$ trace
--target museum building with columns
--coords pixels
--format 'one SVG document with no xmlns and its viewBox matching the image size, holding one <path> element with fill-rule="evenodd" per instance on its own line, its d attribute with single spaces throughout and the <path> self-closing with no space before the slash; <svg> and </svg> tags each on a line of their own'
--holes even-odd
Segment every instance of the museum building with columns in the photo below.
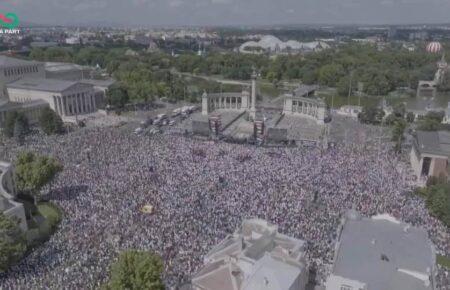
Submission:
<svg viewBox="0 0 450 290">
<path fill-rule="evenodd" d="M 81 79 L 67 80 L 57 77 L 57 74 L 52 74 L 51 78 L 47 75 L 44 63 L 19 59 L 3 55 L 0 55 L 0 127 L 3 127 L 8 113 L 15 111 L 23 113 L 27 118 L 31 124 L 37 123 L 43 109 L 49 107 L 55 111 L 66 122 L 72 122 L 77 121 L 79 116 L 86 115 L 96 112 L 98 108 L 104 106 L 104 99 L 106 92 L 115 81 L 111 79 L 107 80 L 88 79 L 84 79 L 81 73 Z"/>
<path fill-rule="evenodd" d="M 7 85 L 9 97 L 12 102 L 25 103 L 40 100 L 46 101 L 54 111 L 58 113 L 63 118 L 69 116 L 73 116 L 91 113 L 97 111 L 94 86 L 91 84 L 84 83 L 79 81 L 68 81 L 52 79 L 23 78 Z"/>
</svg>

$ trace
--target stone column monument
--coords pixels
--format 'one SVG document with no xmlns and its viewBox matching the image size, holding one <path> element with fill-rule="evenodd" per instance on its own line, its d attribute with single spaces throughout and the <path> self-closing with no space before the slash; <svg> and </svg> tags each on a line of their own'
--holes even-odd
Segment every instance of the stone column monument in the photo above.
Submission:
<svg viewBox="0 0 450 290">
<path fill-rule="evenodd" d="M 256 116 L 256 84 L 257 74 L 255 70 L 254 70 L 251 77 L 252 79 L 251 99 L 250 118 L 254 120 L 255 120 Z"/>
</svg>

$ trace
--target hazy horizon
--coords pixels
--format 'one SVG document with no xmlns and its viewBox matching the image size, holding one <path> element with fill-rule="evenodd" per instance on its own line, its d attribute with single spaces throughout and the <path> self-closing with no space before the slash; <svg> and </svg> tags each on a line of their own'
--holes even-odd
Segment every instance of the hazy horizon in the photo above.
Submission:
<svg viewBox="0 0 450 290">
<path fill-rule="evenodd" d="M 114 0 L 3 0 L 0 9 L 1 13 L 12 12 L 17 14 L 22 22 L 51 25 L 73 25 L 103 23 L 126 26 L 251 26 L 274 25 L 369 25 L 440 24 L 449 22 L 450 0 L 282 0 L 278 1 L 268 0 L 132 0 L 128 1 Z"/>
</svg>

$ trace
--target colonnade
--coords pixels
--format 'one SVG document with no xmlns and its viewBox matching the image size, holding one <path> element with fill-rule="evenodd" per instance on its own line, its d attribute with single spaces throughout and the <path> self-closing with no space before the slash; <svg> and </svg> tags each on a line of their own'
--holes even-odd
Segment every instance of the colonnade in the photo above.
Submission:
<svg viewBox="0 0 450 290">
<path fill-rule="evenodd" d="M 300 113 L 305 115 L 309 115 L 315 117 L 317 117 L 318 112 L 318 108 L 317 104 L 312 103 L 308 102 L 299 101 L 293 100 L 292 103 L 292 112 L 295 113 Z"/>
<path fill-rule="evenodd" d="M 216 94 L 208 95 L 205 93 L 202 98 L 202 115 L 206 115 L 215 110 L 220 109 L 235 110 L 248 109 L 248 96 L 245 94 L 240 95 L 236 94 Z"/>
<path fill-rule="evenodd" d="M 211 98 L 210 101 L 210 110 L 219 109 L 240 109 L 242 104 L 242 98 L 240 97 L 217 97 L 215 98 Z"/>
<path fill-rule="evenodd" d="M 91 113 L 96 111 L 96 105 L 95 98 L 93 94 L 83 93 L 74 94 L 59 96 L 53 96 L 54 106 L 54 110 L 61 116 L 71 116 L 80 114 L 84 114 Z"/>
<path fill-rule="evenodd" d="M 323 124 L 325 119 L 326 110 L 326 106 L 323 100 L 318 99 L 314 99 L 302 97 L 295 97 L 290 94 L 286 94 L 284 102 L 283 114 L 292 115 L 298 115 L 314 119 L 319 124 Z"/>
</svg>

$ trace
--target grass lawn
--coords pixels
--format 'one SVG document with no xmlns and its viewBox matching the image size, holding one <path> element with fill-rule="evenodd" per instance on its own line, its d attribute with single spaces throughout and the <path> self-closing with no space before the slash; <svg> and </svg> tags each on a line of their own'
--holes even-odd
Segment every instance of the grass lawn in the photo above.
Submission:
<svg viewBox="0 0 450 290">
<path fill-rule="evenodd" d="M 439 255 L 437 255 L 437 263 L 442 266 L 445 267 L 450 270 L 450 258 L 448 257 L 443 256 Z"/>
<path fill-rule="evenodd" d="M 39 213 L 48 221 L 50 226 L 54 227 L 60 222 L 62 217 L 62 213 L 60 209 L 55 205 L 49 202 L 42 202 L 44 203 L 40 203 L 37 205 Z"/>
<path fill-rule="evenodd" d="M 282 93 L 280 89 L 276 88 L 274 85 L 269 83 L 270 84 L 259 84 L 259 89 L 261 93 L 261 94 L 270 96 L 271 97 L 277 97 Z"/>
<path fill-rule="evenodd" d="M 369 105 L 376 105 L 380 102 L 381 98 L 382 97 L 374 96 L 364 96 L 359 100 L 358 96 L 350 96 L 349 100 L 347 96 L 334 96 L 334 100 L 332 95 L 328 94 L 321 94 L 319 91 L 318 95 L 321 97 L 325 98 L 325 101 L 328 106 L 337 109 L 344 105 L 359 105 L 359 101 L 360 101 L 360 105 L 362 106 Z"/>
</svg>

